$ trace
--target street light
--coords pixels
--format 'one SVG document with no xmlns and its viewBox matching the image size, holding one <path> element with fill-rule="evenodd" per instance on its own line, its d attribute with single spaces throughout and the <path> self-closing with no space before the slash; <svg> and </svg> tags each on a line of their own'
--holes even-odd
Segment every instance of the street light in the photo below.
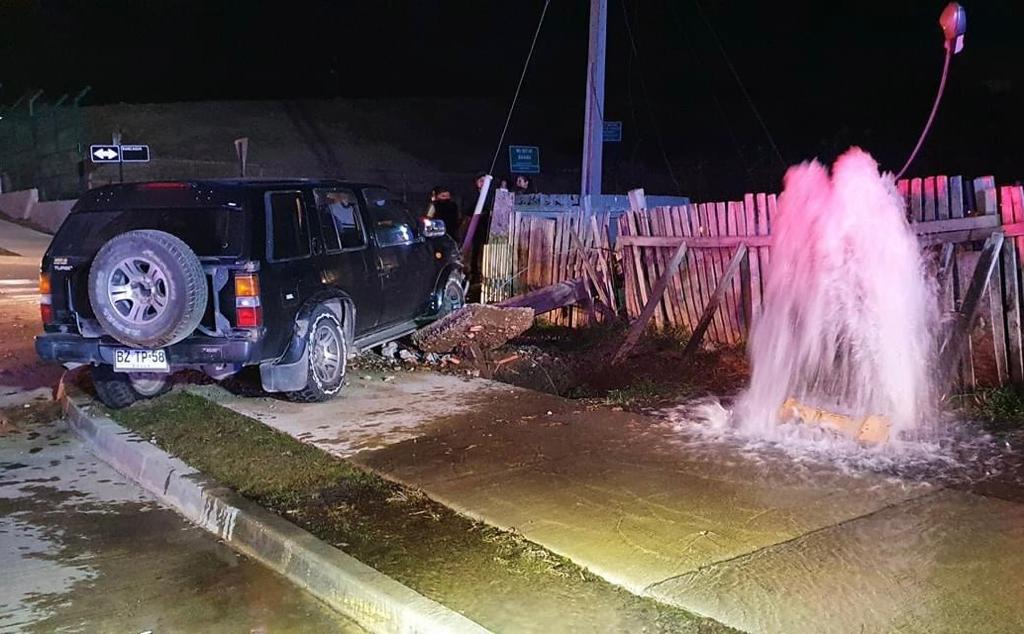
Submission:
<svg viewBox="0 0 1024 634">
<path fill-rule="evenodd" d="M 944 45 L 946 52 L 939 88 L 929 117 L 915 147 L 903 167 L 896 176 L 897 180 L 901 178 L 915 158 L 923 143 L 931 127 L 944 91 L 952 56 L 962 51 L 964 44 L 964 35 L 966 31 L 966 11 L 958 2 L 950 2 L 945 8 L 940 16 L 939 23 L 943 31 L 945 39 Z"/>
</svg>

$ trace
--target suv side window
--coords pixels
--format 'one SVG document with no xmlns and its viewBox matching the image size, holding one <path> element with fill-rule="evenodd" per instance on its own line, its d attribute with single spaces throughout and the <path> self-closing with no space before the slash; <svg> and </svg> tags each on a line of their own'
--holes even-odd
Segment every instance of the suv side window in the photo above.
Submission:
<svg viewBox="0 0 1024 634">
<path fill-rule="evenodd" d="M 334 189 L 315 189 L 314 193 L 319 215 L 321 229 L 323 236 L 326 252 L 334 252 L 351 249 L 357 249 L 365 246 L 365 238 L 357 202 L 354 193 L 348 190 Z"/>
<path fill-rule="evenodd" d="M 267 218 L 267 243 L 268 259 L 276 261 L 301 258 L 310 256 L 310 244 L 309 225 L 302 199 L 302 194 L 298 191 L 285 191 L 283 192 L 269 192 L 265 194 L 265 203 Z"/>
<path fill-rule="evenodd" d="M 400 201 L 394 198 L 389 191 L 383 188 L 365 188 L 364 193 L 374 225 L 374 233 L 379 247 L 385 247 L 409 244 L 415 241 L 417 237 L 416 226 L 412 216 Z"/>
</svg>

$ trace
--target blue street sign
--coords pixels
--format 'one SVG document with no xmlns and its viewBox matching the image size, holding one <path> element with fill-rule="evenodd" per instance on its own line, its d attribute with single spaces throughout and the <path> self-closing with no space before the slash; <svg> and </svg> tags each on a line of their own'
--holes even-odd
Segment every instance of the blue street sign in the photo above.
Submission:
<svg viewBox="0 0 1024 634">
<path fill-rule="evenodd" d="M 540 162 L 539 147 L 535 146 L 527 146 L 509 145 L 509 156 L 510 172 L 514 174 L 536 174 L 540 173 Z"/>
<path fill-rule="evenodd" d="M 603 121 L 603 140 L 605 143 L 620 142 L 622 141 L 622 121 Z"/>
</svg>

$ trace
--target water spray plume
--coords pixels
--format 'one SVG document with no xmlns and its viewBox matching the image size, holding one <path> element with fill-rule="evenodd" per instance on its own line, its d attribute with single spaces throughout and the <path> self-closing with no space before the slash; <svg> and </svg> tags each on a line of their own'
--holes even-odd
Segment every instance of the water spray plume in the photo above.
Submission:
<svg viewBox="0 0 1024 634">
<path fill-rule="evenodd" d="M 780 410 L 790 397 L 810 410 L 823 410 L 848 419 L 877 426 L 882 416 L 895 437 L 913 434 L 932 419 L 936 390 L 931 372 L 939 321 L 934 289 L 925 272 L 920 248 L 907 220 L 905 207 L 890 174 L 880 175 L 875 160 L 858 148 L 851 148 L 836 161 L 831 174 L 818 162 L 805 163 L 789 169 L 773 225 L 771 265 L 766 280 L 764 310 L 752 330 L 750 345 L 752 376 L 750 386 L 737 402 L 733 420 L 741 431 L 770 439 L 786 432 L 780 430 Z M 825 418 L 807 422 L 835 422 L 841 428 L 842 421 Z"/>
</svg>

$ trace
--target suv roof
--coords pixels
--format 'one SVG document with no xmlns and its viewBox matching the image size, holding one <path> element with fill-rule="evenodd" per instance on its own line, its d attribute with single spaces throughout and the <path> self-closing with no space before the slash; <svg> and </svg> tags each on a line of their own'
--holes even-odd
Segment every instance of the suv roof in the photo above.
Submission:
<svg viewBox="0 0 1024 634">
<path fill-rule="evenodd" d="M 359 188 L 379 186 L 373 184 L 352 182 L 335 179 L 230 178 L 181 181 L 152 181 L 109 185 L 91 190 L 82 195 L 72 209 L 72 213 L 118 209 L 137 209 L 173 207 L 241 206 L 237 197 L 251 191 L 287 187 L 297 188 L 310 186 Z"/>
</svg>

